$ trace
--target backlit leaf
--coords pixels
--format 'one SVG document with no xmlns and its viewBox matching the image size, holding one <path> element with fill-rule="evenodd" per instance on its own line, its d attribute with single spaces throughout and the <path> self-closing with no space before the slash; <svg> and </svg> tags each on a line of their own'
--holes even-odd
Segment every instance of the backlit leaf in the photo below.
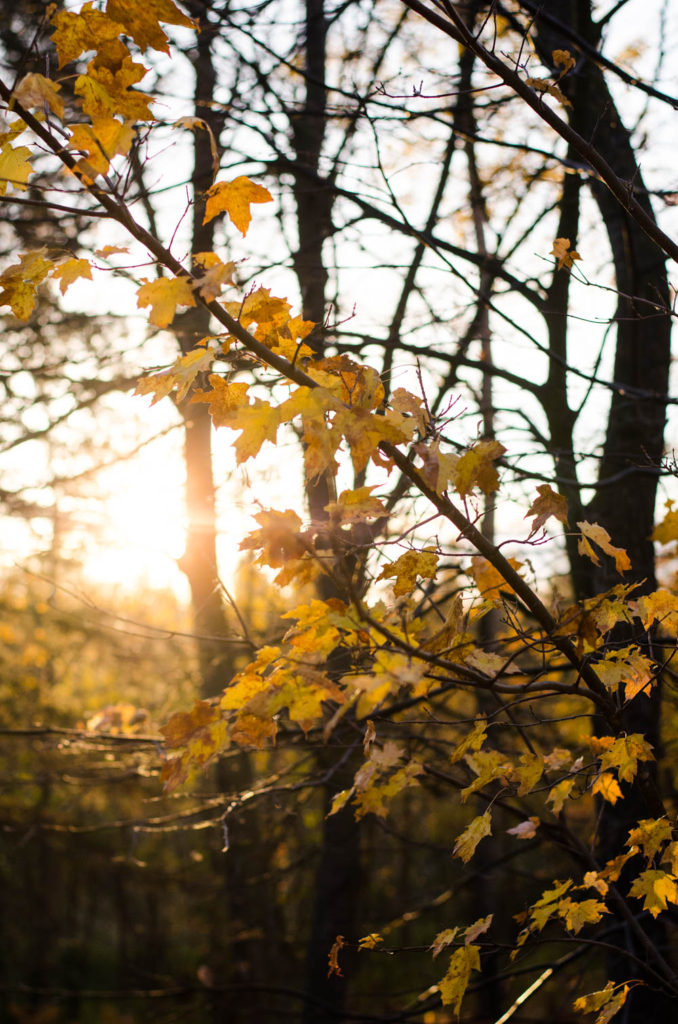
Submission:
<svg viewBox="0 0 678 1024">
<path fill-rule="evenodd" d="M 51 275 L 52 280 L 58 280 L 61 293 L 63 296 L 67 289 L 75 280 L 83 278 L 90 280 L 92 279 L 91 266 L 88 260 L 75 258 L 71 258 L 58 265 Z"/>
<path fill-rule="evenodd" d="M 507 450 L 502 444 L 494 440 L 485 440 L 479 442 L 459 457 L 454 473 L 454 487 L 458 494 L 463 497 L 471 493 L 477 487 L 486 495 L 496 491 L 499 487 L 499 478 L 494 462 Z"/>
<path fill-rule="evenodd" d="M 9 187 L 16 191 L 25 191 L 28 179 L 33 169 L 28 159 L 31 155 L 31 150 L 24 146 L 13 147 L 9 142 L 5 142 L 0 150 L 0 195 L 5 195 Z"/>
<path fill-rule="evenodd" d="M 150 305 L 149 322 L 161 328 L 169 326 L 172 322 L 175 316 L 177 306 L 195 306 L 195 300 L 190 282 L 186 277 L 177 277 L 175 278 L 161 278 L 151 281 L 147 281 L 137 290 L 137 307 L 142 308 Z"/>
<path fill-rule="evenodd" d="M 617 571 L 621 574 L 631 568 L 631 563 L 625 550 L 612 545 L 610 535 L 604 528 L 597 524 L 592 524 L 585 521 L 576 523 L 581 533 L 581 537 L 578 543 L 578 550 L 581 555 L 586 555 L 595 565 L 599 564 L 599 557 L 591 544 L 593 543 L 607 554 L 614 558 Z"/>
<path fill-rule="evenodd" d="M 25 109 L 36 108 L 43 110 L 48 107 L 62 120 L 64 113 L 64 105 L 59 93 L 61 86 L 40 74 L 31 72 L 23 77 L 13 92 L 13 98 L 21 104 Z"/>
<path fill-rule="evenodd" d="M 394 562 L 383 568 L 376 580 L 395 578 L 394 593 L 396 597 L 411 593 L 416 585 L 418 577 L 433 579 L 436 574 L 439 555 L 432 549 L 426 549 L 422 551 L 407 551 Z"/>
<path fill-rule="evenodd" d="M 575 260 L 581 260 L 581 256 L 574 250 L 570 248 L 570 238 L 559 237 L 555 239 L 551 253 L 557 260 L 557 269 L 567 268 L 571 268 Z"/>
<path fill-rule="evenodd" d="M 534 499 L 525 517 L 533 516 L 534 520 L 529 534 L 530 538 L 543 527 L 549 518 L 553 516 L 563 523 L 567 525 L 567 502 L 564 497 L 552 489 L 549 484 L 542 484 L 537 487 L 538 497 Z"/>
<path fill-rule="evenodd" d="M 230 182 L 222 182 L 212 185 L 208 191 L 204 219 L 203 223 L 207 223 L 223 212 L 226 212 L 237 229 L 245 236 L 251 221 L 250 205 L 258 203 L 264 203 L 272 201 L 272 196 L 266 188 L 253 182 L 245 176 L 240 176 Z"/>
</svg>

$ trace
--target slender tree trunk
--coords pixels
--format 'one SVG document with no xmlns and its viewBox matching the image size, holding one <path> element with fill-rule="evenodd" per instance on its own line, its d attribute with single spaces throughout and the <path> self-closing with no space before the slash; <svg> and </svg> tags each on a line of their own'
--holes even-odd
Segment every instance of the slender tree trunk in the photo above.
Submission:
<svg viewBox="0 0 678 1024">
<path fill-rule="evenodd" d="M 319 325 L 307 341 L 322 355 L 328 274 L 323 257 L 323 244 L 332 232 L 332 188 L 313 183 L 313 175 L 322 178 L 321 155 L 325 132 L 327 94 L 325 79 L 327 23 L 324 0 L 305 0 L 304 47 L 305 97 L 303 106 L 292 118 L 292 135 L 296 162 L 300 169 L 295 184 L 299 244 L 294 263 L 302 297 L 303 316 Z M 328 977 L 328 954 L 338 934 L 353 940 L 360 883 L 360 830 L 351 808 L 347 807 L 324 819 L 307 955 L 306 980 L 307 999 L 303 1016 L 304 1024 L 339 1020 L 345 1003 L 347 975 Z M 310 516 L 316 522 L 326 519 L 325 507 L 333 495 L 334 481 L 326 474 L 306 484 L 306 493 Z M 335 734 L 331 747 L 318 754 L 318 767 L 326 772 L 340 756 L 336 749 L 342 738 Z M 341 597 L 332 581 L 324 577 L 319 584 L 319 597 Z M 342 787 L 342 779 L 334 775 L 325 794 L 325 814 L 329 810 L 331 795 Z M 342 767 L 345 783 L 351 785 L 353 762 Z"/>
</svg>

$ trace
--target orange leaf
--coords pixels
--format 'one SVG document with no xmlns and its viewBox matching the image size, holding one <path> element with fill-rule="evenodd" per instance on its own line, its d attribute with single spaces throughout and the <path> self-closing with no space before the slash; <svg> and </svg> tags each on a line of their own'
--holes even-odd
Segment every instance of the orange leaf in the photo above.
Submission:
<svg viewBox="0 0 678 1024">
<path fill-rule="evenodd" d="M 528 539 L 540 530 L 552 515 L 562 523 L 567 524 L 567 502 L 565 498 L 554 490 L 547 483 L 537 486 L 538 497 L 534 499 L 525 517 L 534 516 L 534 521 Z"/>
<path fill-rule="evenodd" d="M 607 554 L 614 558 L 617 572 L 622 573 L 631 569 L 631 562 L 625 550 L 612 545 L 610 535 L 602 526 L 585 521 L 576 523 L 581 533 L 581 537 L 578 543 L 578 553 L 587 557 L 595 564 L 599 564 L 599 558 L 591 543 L 596 545 Z"/>
<path fill-rule="evenodd" d="M 239 176 L 231 182 L 222 182 L 214 184 L 207 192 L 207 201 L 203 223 L 207 223 L 222 212 L 226 212 L 237 229 L 245 236 L 251 221 L 250 205 L 257 203 L 264 203 L 272 201 L 272 196 L 266 188 L 253 182 L 245 176 Z"/>
<path fill-rule="evenodd" d="M 567 268 L 571 268 L 575 260 L 581 260 L 581 256 L 574 250 L 570 248 L 570 238 L 558 238 L 554 241 L 551 253 L 557 260 L 557 269 Z"/>
</svg>

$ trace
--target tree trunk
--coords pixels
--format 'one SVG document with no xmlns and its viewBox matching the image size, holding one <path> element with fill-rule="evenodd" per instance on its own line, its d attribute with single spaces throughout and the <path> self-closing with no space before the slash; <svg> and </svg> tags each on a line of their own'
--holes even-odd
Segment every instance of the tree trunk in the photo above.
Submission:
<svg viewBox="0 0 678 1024">
<path fill-rule="evenodd" d="M 650 539 L 654 522 L 658 466 L 663 450 L 670 357 L 670 301 L 664 254 L 643 232 L 602 182 L 592 176 L 589 183 L 609 238 L 619 296 L 616 314 L 616 343 L 611 400 L 597 486 L 584 516 L 607 529 L 614 544 L 627 550 L 633 567 L 624 582 L 638 582 L 638 594 L 656 589 L 654 550 Z M 654 216 L 628 132 L 619 116 L 600 66 L 580 55 L 576 68 L 559 83 L 572 103 L 570 118 L 574 128 L 594 145 L 620 178 L 625 179 L 648 214 Z M 577 57 L 570 30 L 596 47 L 599 41 L 590 0 L 552 0 L 548 7 L 549 23 L 536 16 L 537 44 L 541 58 L 549 64 L 554 49 L 570 50 Z M 622 852 L 630 829 L 642 818 L 655 817 L 644 798 L 645 790 L 637 781 L 614 806 L 606 802 L 602 808 L 599 857 L 604 861 Z M 643 734 L 658 753 L 661 691 L 657 684 L 650 695 L 638 695 L 624 715 L 624 729 Z M 626 1024 L 670 1019 L 669 1001 L 649 984 L 633 988 L 625 1014 Z M 602 593 L 621 581 L 608 558 L 585 570 L 575 563 L 573 575 L 581 597 Z M 650 637 L 643 642 L 640 622 L 614 632 L 612 646 L 633 641 L 651 653 Z M 621 955 L 613 955 L 609 965 L 614 982 L 638 976 L 638 967 Z M 650 939 L 661 949 L 666 942 L 662 923 L 642 921 Z M 653 786 L 653 770 L 649 770 L 645 783 Z M 644 957 L 645 952 L 631 947 L 628 951 Z M 610 732 L 607 724 L 597 723 L 603 732 Z"/>
</svg>

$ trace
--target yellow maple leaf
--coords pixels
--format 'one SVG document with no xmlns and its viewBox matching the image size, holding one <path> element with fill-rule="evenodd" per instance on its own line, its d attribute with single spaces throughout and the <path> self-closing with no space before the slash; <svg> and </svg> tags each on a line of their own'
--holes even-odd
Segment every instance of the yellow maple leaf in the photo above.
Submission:
<svg viewBox="0 0 678 1024">
<path fill-rule="evenodd" d="M 9 142 L 5 142 L 0 150 L 0 195 L 5 195 L 9 187 L 16 191 L 25 191 L 28 179 L 33 169 L 28 159 L 31 155 L 31 150 L 24 146 L 13 147 Z"/>
<path fill-rule="evenodd" d="M 667 544 L 678 539 L 678 509 L 674 509 L 674 501 L 668 500 L 665 504 L 666 514 L 663 520 L 655 528 L 650 538 L 662 544 Z"/>
<path fill-rule="evenodd" d="M 24 107 L 28 109 L 37 107 L 42 110 L 47 106 L 63 121 L 64 103 L 58 94 L 62 86 L 40 74 L 31 72 L 25 75 L 14 90 L 12 97 Z"/>
<path fill-rule="evenodd" d="M 478 845 L 483 838 L 492 834 L 491 823 L 491 812 L 489 808 L 486 812 L 474 819 L 460 835 L 457 839 L 453 851 L 453 855 L 461 858 L 466 863 L 471 859 Z"/>
<path fill-rule="evenodd" d="M 559 237 L 555 239 L 551 253 L 557 260 L 557 269 L 567 268 L 571 268 L 575 260 L 581 260 L 581 256 L 576 251 L 570 248 L 570 238 Z"/>
<path fill-rule="evenodd" d="M 678 905 L 678 888 L 675 876 L 660 870 L 650 869 L 641 873 L 634 881 L 630 891 L 632 897 L 644 900 L 643 909 L 648 910 L 655 919 L 663 911 L 667 909 L 667 901 Z"/>
<path fill-rule="evenodd" d="M 614 776 L 611 772 L 602 772 L 592 785 L 592 792 L 601 796 L 608 802 L 614 805 L 618 799 L 622 797 L 622 793 L 619 784 Z"/>
<path fill-rule="evenodd" d="M 564 804 L 573 789 L 575 781 L 574 779 L 563 779 L 551 788 L 547 799 L 547 803 L 551 804 L 554 815 L 560 814 Z"/>
<path fill-rule="evenodd" d="M 195 394 L 191 400 L 195 403 L 207 403 L 212 420 L 215 427 L 230 426 L 232 416 L 237 409 L 249 404 L 248 392 L 250 384 L 239 382 L 232 383 L 217 374 L 210 374 L 208 379 L 211 386 L 211 391 L 201 391 Z"/>
<path fill-rule="evenodd" d="M 250 205 L 254 204 L 270 202 L 273 198 L 266 188 L 253 182 L 247 176 L 240 176 L 230 182 L 215 183 L 207 192 L 207 199 L 203 223 L 207 223 L 223 212 L 226 212 L 237 229 L 245 236 L 251 221 Z"/>
<path fill-rule="evenodd" d="M 100 48 L 109 43 L 117 42 L 125 30 L 122 24 L 115 21 L 105 13 L 94 8 L 93 2 L 86 2 L 79 12 L 62 10 L 55 13 L 51 20 L 56 29 L 52 35 L 52 41 L 58 50 L 59 68 L 77 59 L 82 53 Z"/>
<path fill-rule="evenodd" d="M 568 509 L 566 499 L 551 488 L 550 484 L 542 484 L 537 487 L 538 497 L 534 499 L 524 518 L 533 516 L 534 520 L 528 539 L 541 529 L 552 515 L 562 523 L 567 524 Z"/>
<path fill-rule="evenodd" d="M 591 542 L 596 545 L 607 554 L 614 558 L 617 571 L 621 574 L 631 568 L 631 562 L 625 550 L 612 545 L 609 533 L 599 524 L 592 524 L 586 521 L 576 523 L 581 533 L 581 537 L 578 543 L 578 553 L 587 557 L 595 564 L 599 565 L 599 556 L 592 546 Z"/>
<path fill-rule="evenodd" d="M 190 281 L 184 277 L 162 278 L 151 281 L 146 280 L 137 292 L 137 304 L 139 308 L 150 306 L 149 322 L 161 328 L 169 326 L 174 318 L 177 306 L 192 306 L 196 305 Z"/>
<path fill-rule="evenodd" d="M 255 398 L 250 405 L 241 407 L 235 410 L 230 419 L 229 427 L 236 430 L 240 429 L 241 433 L 234 443 L 237 465 L 257 455 L 264 441 L 275 443 L 280 422 L 280 412 L 278 407 L 273 406 L 267 401 Z"/>
<path fill-rule="evenodd" d="M 588 741 L 594 755 L 600 757 L 601 767 L 603 771 L 616 767 L 620 781 L 631 782 L 637 773 L 638 761 L 654 761 L 651 746 L 641 734 L 629 734 L 615 739 L 611 736 L 601 737 L 590 737 Z"/>
<path fill-rule="evenodd" d="M 417 577 L 433 579 L 436 574 L 439 555 L 433 549 L 429 548 L 422 551 L 413 550 L 406 552 L 393 562 L 383 568 L 376 580 L 395 578 L 394 595 L 398 597 L 412 592 L 417 582 Z"/>
<path fill-rule="evenodd" d="M 623 1006 L 630 989 L 627 984 L 615 986 L 612 981 L 608 981 L 604 989 L 580 997 L 574 1001 L 573 1008 L 576 1012 L 587 1013 L 600 1012 L 594 1024 L 608 1024 Z"/>
<path fill-rule="evenodd" d="M 359 939 L 358 948 L 360 950 L 373 949 L 375 948 L 384 941 L 382 936 L 378 933 L 372 933 Z"/>
<path fill-rule="evenodd" d="M 604 914 L 609 912 L 602 901 L 595 899 L 576 901 L 567 897 L 558 903 L 558 913 L 564 920 L 568 930 L 577 935 L 585 924 L 595 924 L 599 922 Z"/>
<path fill-rule="evenodd" d="M 336 502 L 329 503 L 325 508 L 332 522 L 337 523 L 354 523 L 385 516 L 387 514 L 384 504 L 377 498 L 372 496 L 371 492 L 375 489 L 375 485 L 342 491 Z"/>
<path fill-rule="evenodd" d="M 678 632 L 678 596 L 662 588 L 650 594 L 642 596 L 636 603 L 636 607 L 638 615 L 646 629 L 650 629 L 654 622 L 658 621 L 664 630 L 675 636 Z"/>
<path fill-rule="evenodd" d="M 35 306 L 37 289 L 54 265 L 52 261 L 44 257 L 44 250 L 40 249 L 21 254 L 18 263 L 12 265 L 0 275 L 0 305 L 10 305 L 15 316 L 24 321 L 28 320 Z"/>
<path fill-rule="evenodd" d="M 92 180 L 98 174 L 104 174 L 108 172 L 111 159 L 118 155 L 126 155 L 130 150 L 134 137 L 132 125 L 128 122 L 122 122 L 113 117 L 99 119 L 95 126 L 83 123 L 74 126 L 68 145 L 70 149 L 84 154 L 84 158 L 77 164 L 79 172 Z"/>
<path fill-rule="evenodd" d="M 232 260 L 224 264 L 215 253 L 211 252 L 195 253 L 193 259 L 195 264 L 203 271 L 197 279 L 197 287 L 200 294 L 207 302 L 213 301 L 221 292 L 225 284 L 235 285 L 234 274 L 236 266 Z"/>
<path fill-rule="evenodd" d="M 662 846 L 672 838 L 672 829 L 669 821 L 665 818 L 660 819 L 644 819 L 639 821 L 636 827 L 630 830 L 626 845 L 641 847 L 646 860 L 652 860 Z"/>
<path fill-rule="evenodd" d="M 634 645 L 628 645 L 622 648 L 606 653 L 603 659 L 594 663 L 596 672 L 601 680 L 608 689 L 613 689 L 623 683 L 625 700 L 631 700 L 640 692 L 648 692 L 655 681 L 655 665 Z"/>
<path fill-rule="evenodd" d="M 470 944 L 459 948 L 452 954 L 447 972 L 438 984 L 442 1005 L 451 1005 L 455 1014 L 459 1015 L 463 998 L 469 983 L 472 970 L 480 971 L 479 945 Z"/>
<path fill-rule="evenodd" d="M 142 51 L 150 48 L 169 53 L 169 40 L 158 22 L 192 28 L 197 28 L 197 21 L 188 17 L 170 0 L 107 0 L 106 10 L 110 18 L 115 19 L 124 25 L 125 34 L 131 36 Z"/>
<path fill-rule="evenodd" d="M 459 458 L 454 471 L 454 488 L 460 496 L 464 497 L 472 492 L 476 486 L 487 495 L 499 489 L 499 477 L 493 462 L 507 450 L 500 442 L 493 440 L 479 441 Z"/>
<path fill-rule="evenodd" d="M 116 114 L 129 121 L 149 120 L 153 117 L 149 105 L 152 101 L 151 97 L 131 88 L 147 74 L 147 69 L 128 54 L 120 64 L 115 65 L 114 70 L 104 65 L 97 65 L 96 60 L 89 63 L 87 73 L 77 77 L 74 86 L 74 92 L 82 98 L 82 109 L 91 119 L 95 128 L 101 120 L 110 120 Z"/>
<path fill-rule="evenodd" d="M 91 265 L 87 259 L 70 258 L 56 267 L 51 276 L 52 280 L 59 280 L 61 294 L 64 295 L 68 287 L 76 280 L 82 278 L 92 280 Z"/>
</svg>

